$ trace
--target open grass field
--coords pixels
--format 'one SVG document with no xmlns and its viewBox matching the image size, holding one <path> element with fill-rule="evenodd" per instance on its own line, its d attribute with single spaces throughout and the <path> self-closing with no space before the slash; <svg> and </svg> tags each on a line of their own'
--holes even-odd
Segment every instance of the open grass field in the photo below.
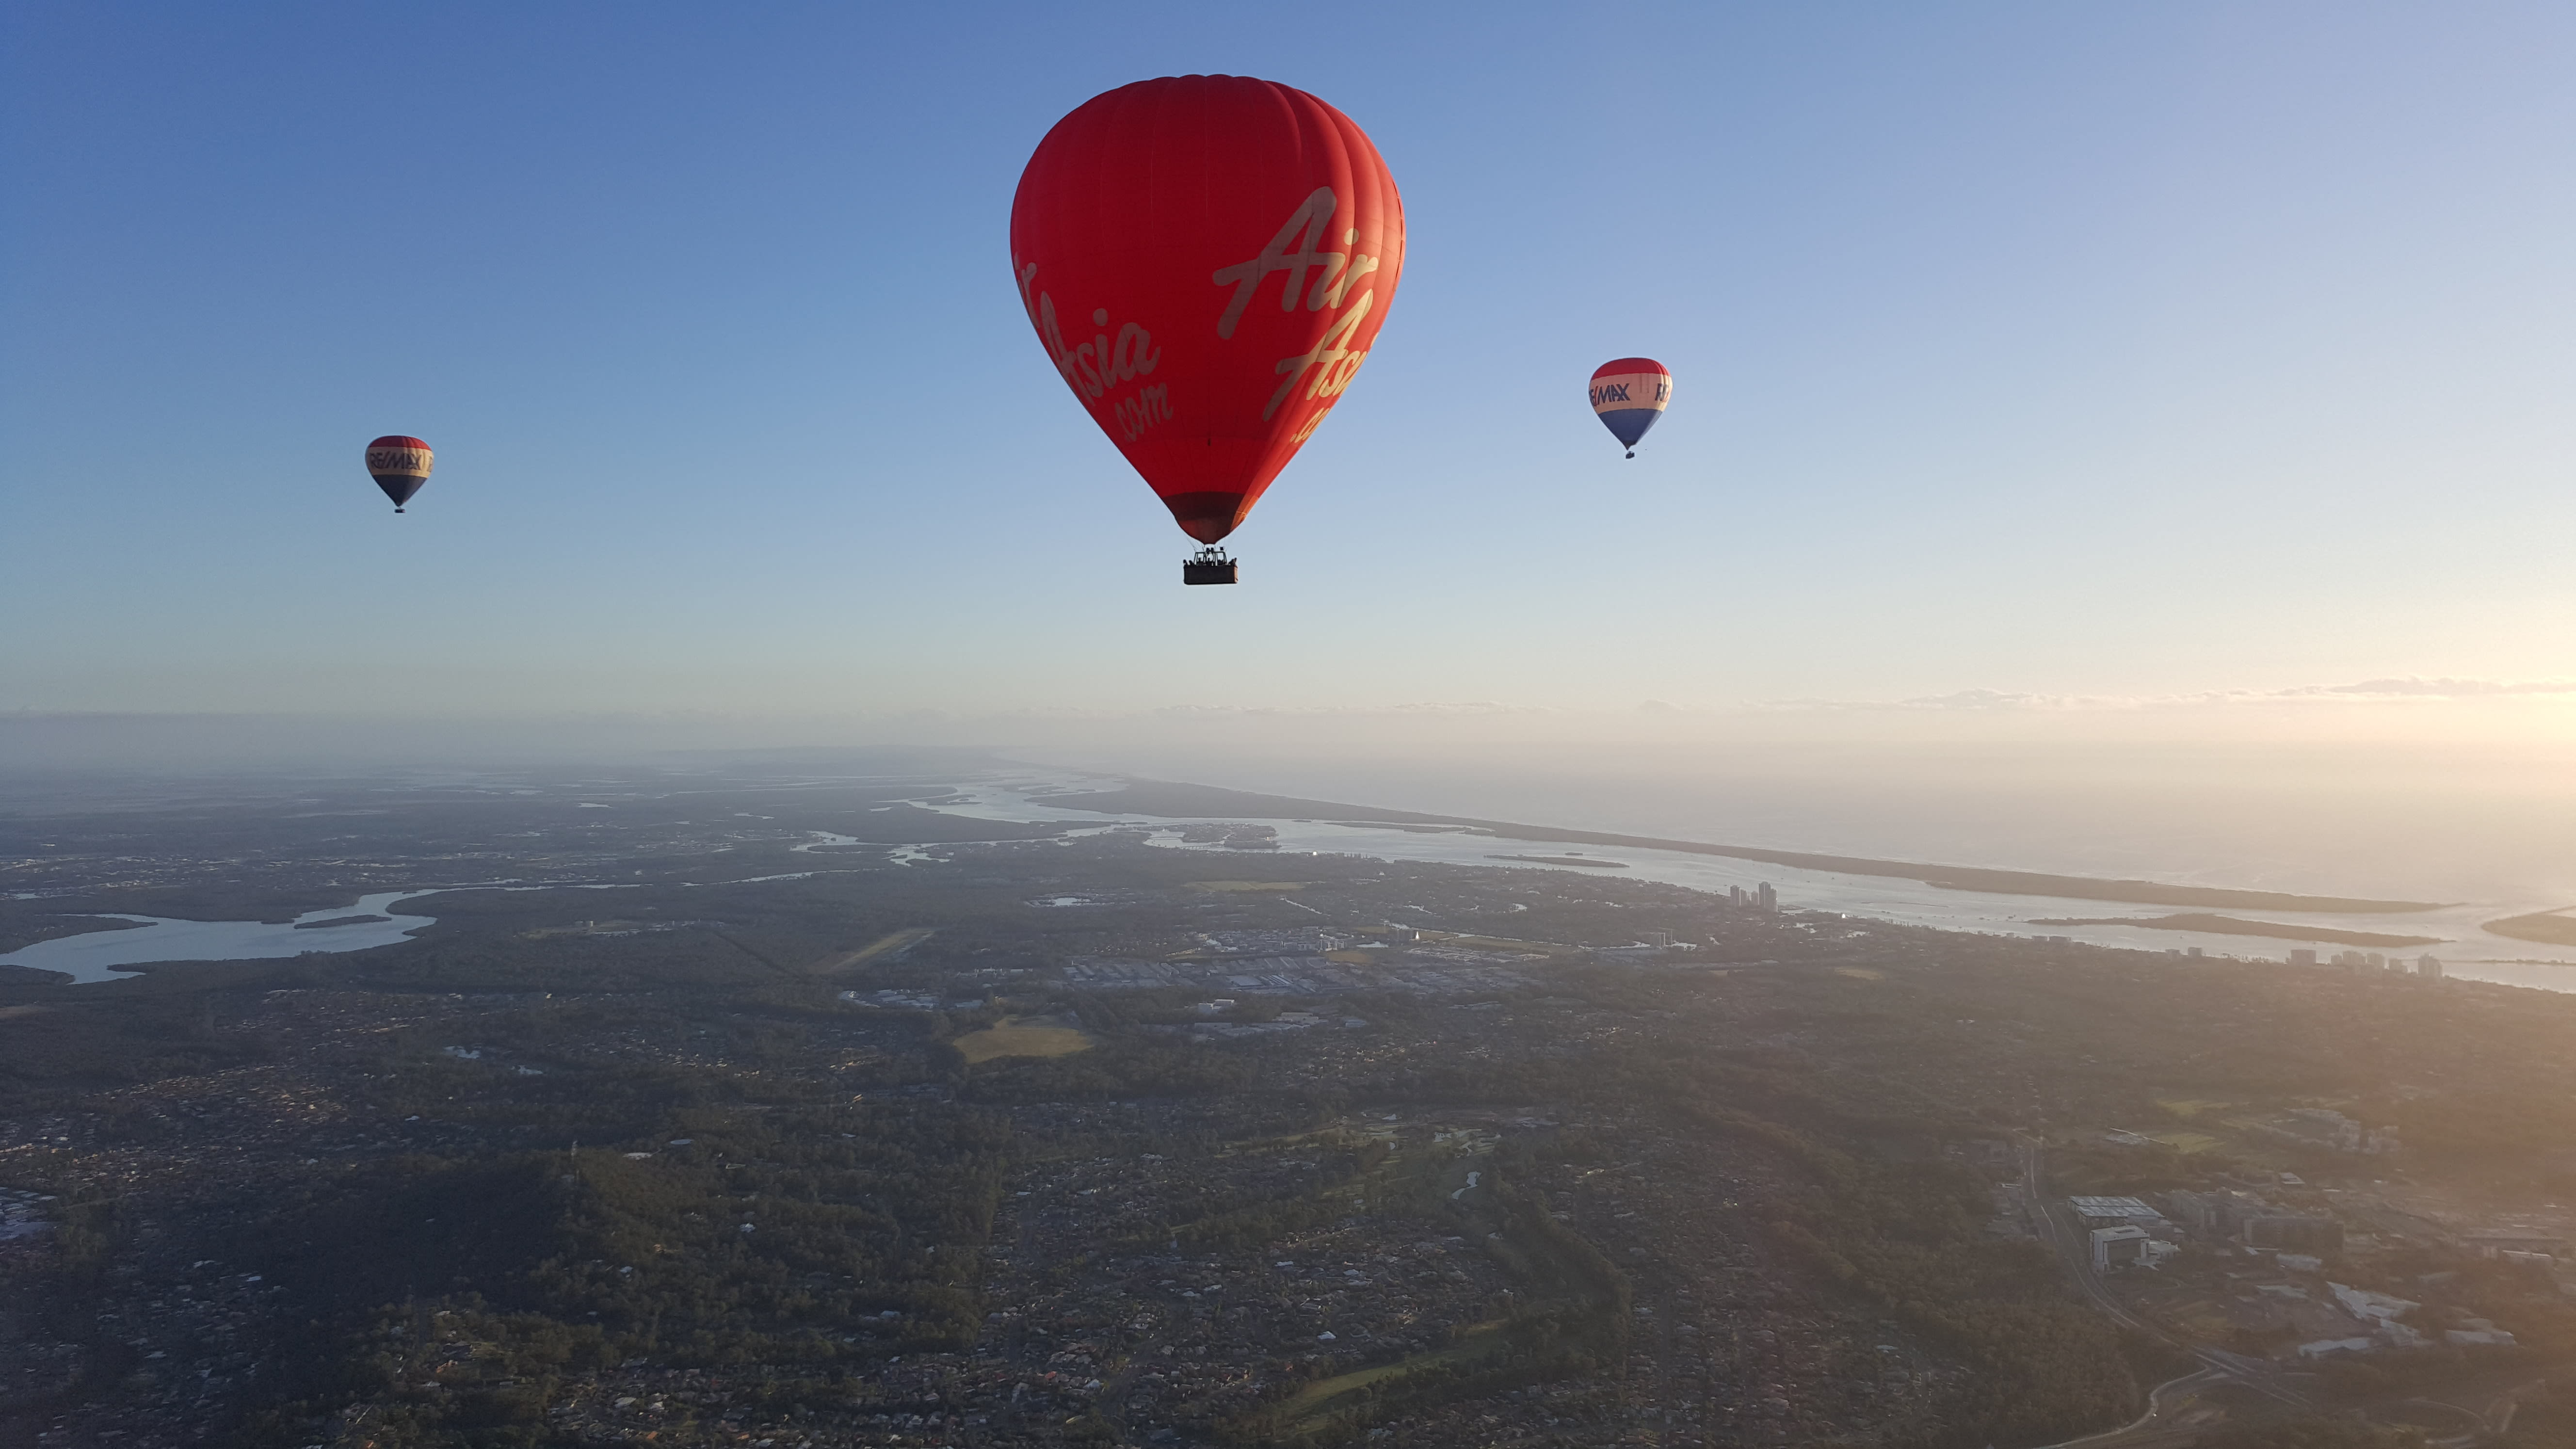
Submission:
<svg viewBox="0 0 2576 1449">
<path fill-rule="evenodd" d="M 892 932 L 855 951 L 824 959 L 807 968 L 810 974 L 823 975 L 852 969 L 882 957 L 918 944 L 935 933 L 935 928 L 914 928 Z"/>
<path fill-rule="evenodd" d="M 958 1037 L 953 1044 L 971 1066 L 996 1059 L 1014 1057 L 1058 1057 L 1080 1052 L 1095 1045 L 1095 1040 L 1079 1028 L 1051 1018 L 1027 1018 L 1009 1017 L 993 1026 Z"/>
<path fill-rule="evenodd" d="M 1457 934 L 1425 930 L 1420 933 L 1422 943 L 1453 944 L 1464 948 L 1517 952 L 1538 955 L 1581 955 L 1581 948 L 1560 943 L 1475 934 Z"/>
<path fill-rule="evenodd" d="M 1498 1352 L 1504 1345 L 1501 1319 L 1465 1328 L 1463 1340 L 1455 1346 L 1415 1355 L 1393 1363 L 1359 1370 L 1316 1381 L 1303 1389 L 1288 1402 L 1284 1411 L 1291 1422 L 1310 1421 L 1333 1412 L 1345 1396 L 1379 1382 L 1435 1366 L 1458 1367 Z"/>
<path fill-rule="evenodd" d="M 2185 1155 L 2192 1155 L 2209 1151 L 2224 1145 L 2220 1139 L 2205 1133 L 2184 1131 L 2149 1134 L 2149 1140 L 2166 1145 Z"/>
<path fill-rule="evenodd" d="M 2172 1327 L 2196 1338 L 2213 1342 L 2225 1342 L 2233 1331 L 2234 1320 L 2225 1306 L 2205 1296 L 2185 1299 L 2159 1308 L 2156 1316 Z"/>
<path fill-rule="evenodd" d="M 1189 882 L 1193 889 L 1221 893 L 1293 893 L 1305 889 L 1305 882 L 1278 882 L 1227 880 Z"/>
<path fill-rule="evenodd" d="M 606 920 L 590 920 L 574 924 L 539 927 L 522 933 L 524 939 L 543 940 L 571 937 L 605 936 L 635 933 L 644 929 L 646 923 L 619 919 Z"/>
<path fill-rule="evenodd" d="M 1833 969 L 1836 975 L 1864 981 L 1882 981 L 1887 979 L 1885 972 L 1873 968 L 1851 967 L 1838 967 Z"/>
<path fill-rule="evenodd" d="M 2202 1099 L 2158 1099 L 2157 1105 L 2176 1116 L 2185 1120 L 2193 1120 L 2208 1112 L 2227 1109 L 2232 1103 Z"/>
</svg>

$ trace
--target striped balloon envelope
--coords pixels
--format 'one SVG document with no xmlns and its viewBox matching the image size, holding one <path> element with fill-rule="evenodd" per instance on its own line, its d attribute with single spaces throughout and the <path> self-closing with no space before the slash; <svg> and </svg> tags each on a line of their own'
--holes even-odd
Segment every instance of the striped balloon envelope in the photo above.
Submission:
<svg viewBox="0 0 2576 1449">
<path fill-rule="evenodd" d="M 1633 458 L 1635 447 L 1662 414 L 1671 397 L 1672 377 L 1662 364 L 1651 359 L 1634 357 L 1613 360 L 1598 368 L 1590 380 L 1589 397 L 1596 416 L 1628 450 L 1626 456 Z"/>
<path fill-rule="evenodd" d="M 403 507 L 428 479 L 432 468 L 433 455 L 430 446 L 419 438 L 402 435 L 388 435 L 377 438 L 367 445 L 365 459 L 367 471 L 400 513 Z"/>
</svg>

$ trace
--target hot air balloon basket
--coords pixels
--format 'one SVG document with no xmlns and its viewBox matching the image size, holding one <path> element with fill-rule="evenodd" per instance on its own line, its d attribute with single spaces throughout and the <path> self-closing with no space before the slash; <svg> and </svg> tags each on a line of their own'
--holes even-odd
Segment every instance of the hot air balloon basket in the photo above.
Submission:
<svg viewBox="0 0 2576 1449">
<path fill-rule="evenodd" d="M 1238 582 L 1238 563 L 1218 548 L 1210 546 L 1183 562 L 1183 581 L 1185 585 L 1231 585 Z"/>
</svg>

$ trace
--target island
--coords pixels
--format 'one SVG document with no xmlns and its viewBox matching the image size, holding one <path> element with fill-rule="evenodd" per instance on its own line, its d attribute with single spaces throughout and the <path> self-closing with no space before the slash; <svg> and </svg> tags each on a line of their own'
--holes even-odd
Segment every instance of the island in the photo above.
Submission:
<svg viewBox="0 0 2576 1449">
<path fill-rule="evenodd" d="M 1491 859 L 1548 865 L 1601 869 L 1629 869 L 1625 862 L 1584 857 L 1576 855 L 1550 856 L 1522 854 L 1499 854 L 1487 856 Z"/>
</svg>

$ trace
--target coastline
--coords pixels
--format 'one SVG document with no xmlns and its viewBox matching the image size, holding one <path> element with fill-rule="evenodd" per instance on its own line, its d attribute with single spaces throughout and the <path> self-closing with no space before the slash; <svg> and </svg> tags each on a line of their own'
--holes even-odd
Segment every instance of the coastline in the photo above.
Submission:
<svg viewBox="0 0 2576 1449">
<path fill-rule="evenodd" d="M 146 927 L 149 921 L 139 917 L 107 915 L 84 912 L 10 912 L 24 917 L 23 924 L 0 925 L 0 955 L 7 955 L 47 941 Z"/>
</svg>

